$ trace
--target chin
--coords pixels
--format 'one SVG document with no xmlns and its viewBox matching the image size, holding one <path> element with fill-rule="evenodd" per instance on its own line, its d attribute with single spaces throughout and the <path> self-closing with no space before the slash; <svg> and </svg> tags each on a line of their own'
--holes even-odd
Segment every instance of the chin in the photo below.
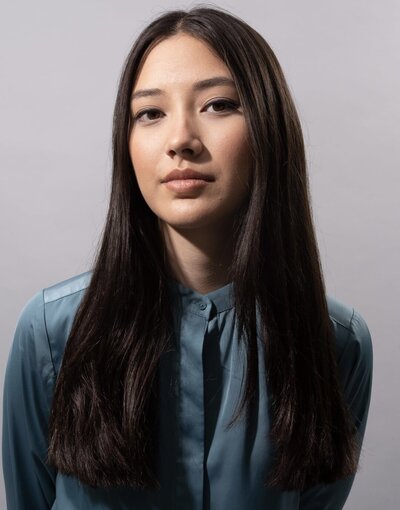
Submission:
<svg viewBox="0 0 400 510">
<path fill-rule="evenodd" d="M 178 230 L 188 230 L 202 228 L 210 227 L 214 221 L 209 217 L 190 217 L 186 214 L 187 215 L 183 214 L 179 217 L 169 218 L 159 218 L 159 223 L 171 228 Z"/>
<path fill-rule="evenodd" d="M 191 221 L 186 220 L 186 221 L 164 222 L 166 224 L 171 228 L 178 230 L 191 230 L 200 228 L 204 228 L 209 226 L 208 222 L 197 220 L 196 222 L 195 220 Z"/>
<path fill-rule="evenodd" d="M 214 231 L 220 231 L 223 235 L 229 232 L 232 225 L 233 217 L 225 218 L 227 217 L 211 217 L 208 215 L 207 217 L 203 216 L 202 217 L 190 218 L 186 217 L 183 219 L 174 218 L 173 220 L 161 220 L 162 223 L 175 230 L 187 231 L 199 229 L 206 229 L 202 235 L 206 237 L 208 232 Z"/>
</svg>

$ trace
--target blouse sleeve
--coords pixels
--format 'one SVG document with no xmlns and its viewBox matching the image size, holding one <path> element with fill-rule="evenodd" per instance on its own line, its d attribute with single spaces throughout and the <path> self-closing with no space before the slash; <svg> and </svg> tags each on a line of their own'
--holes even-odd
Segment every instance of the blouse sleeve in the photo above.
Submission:
<svg viewBox="0 0 400 510">
<path fill-rule="evenodd" d="M 344 351 L 339 360 L 339 369 L 343 386 L 345 397 L 357 428 L 357 433 L 361 445 L 364 437 L 370 403 L 373 367 L 373 352 L 370 333 L 365 321 L 355 309 L 350 325 L 349 337 Z M 314 486 L 301 493 L 299 510 L 341 510 L 345 504 L 353 483 L 355 475 L 327 485 L 323 484 Z"/>
<path fill-rule="evenodd" d="M 46 510 L 51 508 L 55 499 L 55 486 L 56 470 L 45 463 L 48 444 L 48 422 L 55 376 L 45 324 L 43 295 L 40 291 L 28 302 L 20 314 L 7 364 L 4 384 L 3 405 L 2 455 L 7 504 L 8 510 Z"/>
</svg>

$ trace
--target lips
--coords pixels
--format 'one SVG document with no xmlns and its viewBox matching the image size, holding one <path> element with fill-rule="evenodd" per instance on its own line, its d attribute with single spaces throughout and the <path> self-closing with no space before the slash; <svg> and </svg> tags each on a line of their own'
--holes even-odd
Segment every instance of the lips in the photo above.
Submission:
<svg viewBox="0 0 400 510">
<path fill-rule="evenodd" d="M 212 181 L 215 179 L 209 174 L 202 173 L 189 168 L 183 169 L 175 169 L 168 174 L 162 181 L 163 183 L 175 180 L 197 179 L 205 181 Z"/>
</svg>

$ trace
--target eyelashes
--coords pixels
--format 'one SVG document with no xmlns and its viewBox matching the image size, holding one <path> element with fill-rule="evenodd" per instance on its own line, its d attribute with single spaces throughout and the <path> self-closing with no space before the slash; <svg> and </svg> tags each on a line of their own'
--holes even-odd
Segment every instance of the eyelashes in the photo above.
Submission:
<svg viewBox="0 0 400 510">
<path fill-rule="evenodd" d="M 237 110 L 240 105 L 236 102 L 232 100 L 219 99 L 211 102 L 206 105 L 203 109 L 207 109 L 212 106 L 218 110 L 211 113 L 219 114 L 219 111 L 222 115 L 227 112 L 232 112 Z M 158 120 L 162 117 L 151 118 L 154 114 L 157 115 L 162 114 L 161 110 L 154 108 L 149 108 L 140 111 L 132 117 L 133 122 L 148 123 L 152 121 Z M 143 120 L 143 118 L 146 114 L 148 116 L 148 120 Z M 222 106 L 223 110 L 218 109 Z"/>
</svg>

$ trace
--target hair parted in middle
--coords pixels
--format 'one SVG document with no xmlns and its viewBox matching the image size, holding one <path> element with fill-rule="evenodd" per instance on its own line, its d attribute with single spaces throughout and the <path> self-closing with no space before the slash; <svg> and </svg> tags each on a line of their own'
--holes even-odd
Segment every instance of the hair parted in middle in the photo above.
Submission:
<svg viewBox="0 0 400 510">
<path fill-rule="evenodd" d="M 158 219 L 146 204 L 137 183 L 128 148 L 131 125 L 130 100 L 135 81 L 147 55 L 159 42 L 180 33 L 188 34 L 204 42 L 226 64 L 234 80 L 246 120 L 253 166 L 248 200 L 236 220 L 234 232 L 234 255 L 229 268 L 240 335 L 246 344 L 247 373 L 243 396 L 229 425 L 234 425 L 245 409 L 247 419 L 257 396 L 258 377 L 256 308 L 261 316 L 271 417 L 270 437 L 276 454 L 271 472 L 264 484 L 287 490 L 302 490 L 318 482 L 329 483 L 356 472 L 359 452 L 356 432 L 340 386 L 333 333 L 328 312 L 324 282 L 313 224 L 302 132 L 299 119 L 279 62 L 264 38 L 244 21 L 220 8 L 199 6 L 192 9 L 168 11 L 153 20 L 139 35 L 126 59 L 119 86 L 113 119 L 113 176 L 108 214 L 89 284 L 75 317 L 58 376 L 50 415 L 48 460 L 62 473 L 73 476 L 94 487 L 132 486 L 154 488 L 158 486 L 155 470 L 158 415 L 157 371 L 162 355 L 175 347 L 167 285 L 169 276 Z"/>
</svg>

